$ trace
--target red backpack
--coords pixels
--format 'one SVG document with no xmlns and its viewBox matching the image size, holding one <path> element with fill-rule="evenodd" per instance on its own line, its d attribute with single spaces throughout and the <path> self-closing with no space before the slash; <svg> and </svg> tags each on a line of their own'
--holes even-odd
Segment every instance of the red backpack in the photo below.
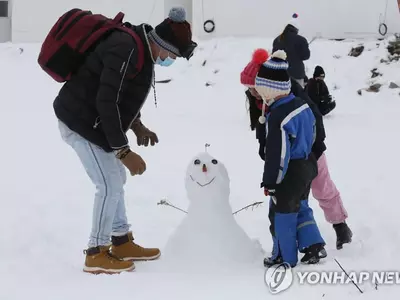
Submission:
<svg viewBox="0 0 400 300">
<path fill-rule="evenodd" d="M 99 14 L 94 14 L 90 11 L 86 11 L 79 9 L 72 9 L 61 16 L 54 26 L 53 26 L 42 45 L 40 53 L 38 58 L 38 62 L 42 69 L 55 80 L 61 83 L 69 80 L 71 77 L 79 68 L 83 64 L 88 53 L 92 51 L 100 40 L 113 30 L 120 30 L 126 32 L 132 36 L 136 41 L 139 53 L 139 62 L 137 67 L 139 72 L 143 66 L 144 54 L 143 43 L 137 34 L 132 30 L 124 26 L 123 20 L 124 15 L 121 11 L 113 20 Z"/>
</svg>

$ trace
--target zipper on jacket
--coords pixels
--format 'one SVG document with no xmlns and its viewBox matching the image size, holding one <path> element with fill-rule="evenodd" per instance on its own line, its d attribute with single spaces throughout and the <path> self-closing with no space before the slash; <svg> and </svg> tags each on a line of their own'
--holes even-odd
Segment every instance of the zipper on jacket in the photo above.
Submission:
<svg viewBox="0 0 400 300">
<path fill-rule="evenodd" d="M 155 91 L 155 74 L 154 67 L 153 65 L 152 76 L 151 81 L 154 82 L 150 85 L 145 98 L 146 100 L 152 87 Z M 129 124 L 128 129 L 127 127 L 126 132 L 131 128 L 132 124 L 135 120 L 139 114 L 146 101 L 145 99 L 139 108 L 137 113 L 134 117 Z M 96 129 L 101 122 L 100 117 L 101 116 L 98 116 L 95 121 L 95 123 L 93 126 L 94 129 Z"/>
<path fill-rule="evenodd" d="M 100 117 L 101 116 L 98 116 L 95 121 L 95 125 L 94 123 L 93 127 L 95 130 L 101 122 Z"/>
</svg>

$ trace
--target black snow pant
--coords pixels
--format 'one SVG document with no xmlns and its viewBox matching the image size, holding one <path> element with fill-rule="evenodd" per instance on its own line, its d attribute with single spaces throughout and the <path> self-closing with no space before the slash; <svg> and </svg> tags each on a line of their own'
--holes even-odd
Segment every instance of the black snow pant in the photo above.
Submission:
<svg viewBox="0 0 400 300">
<path fill-rule="evenodd" d="M 307 160 L 290 160 L 287 171 L 285 176 L 281 183 L 275 188 L 275 194 L 272 198 L 272 202 L 269 210 L 270 230 L 273 237 L 275 236 L 275 230 L 274 226 L 276 213 L 286 214 L 299 212 L 301 201 L 308 199 L 312 181 L 318 174 L 317 160 L 312 152 Z"/>
</svg>

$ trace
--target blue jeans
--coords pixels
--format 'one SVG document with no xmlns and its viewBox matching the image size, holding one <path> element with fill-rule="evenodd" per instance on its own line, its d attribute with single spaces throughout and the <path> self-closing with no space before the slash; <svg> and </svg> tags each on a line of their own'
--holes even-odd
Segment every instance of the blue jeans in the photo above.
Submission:
<svg viewBox="0 0 400 300">
<path fill-rule="evenodd" d="M 99 147 L 91 143 L 70 129 L 63 123 L 59 120 L 59 129 L 63 140 L 75 150 L 86 172 L 95 186 L 97 190 L 95 194 L 92 221 L 92 228 L 89 240 L 88 247 L 106 246 L 110 246 L 111 235 L 116 236 L 121 236 L 128 233 L 130 226 L 127 221 L 126 211 L 124 197 L 124 186 L 126 182 L 126 171 L 124 165 L 115 157 L 113 153 L 108 153 Z"/>
</svg>

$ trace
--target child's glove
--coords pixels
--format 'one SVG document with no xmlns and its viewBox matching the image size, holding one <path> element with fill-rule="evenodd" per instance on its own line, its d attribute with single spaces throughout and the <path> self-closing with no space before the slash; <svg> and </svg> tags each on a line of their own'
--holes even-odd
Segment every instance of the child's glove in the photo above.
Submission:
<svg viewBox="0 0 400 300">
<path fill-rule="evenodd" d="M 271 196 L 271 197 L 275 196 L 275 190 L 269 190 L 266 188 L 264 188 L 264 195 L 267 196 Z"/>
<path fill-rule="evenodd" d="M 264 195 L 267 196 L 275 196 L 275 189 L 269 189 L 265 187 L 263 181 L 260 185 L 261 189 L 262 187 L 264 191 Z"/>
</svg>

